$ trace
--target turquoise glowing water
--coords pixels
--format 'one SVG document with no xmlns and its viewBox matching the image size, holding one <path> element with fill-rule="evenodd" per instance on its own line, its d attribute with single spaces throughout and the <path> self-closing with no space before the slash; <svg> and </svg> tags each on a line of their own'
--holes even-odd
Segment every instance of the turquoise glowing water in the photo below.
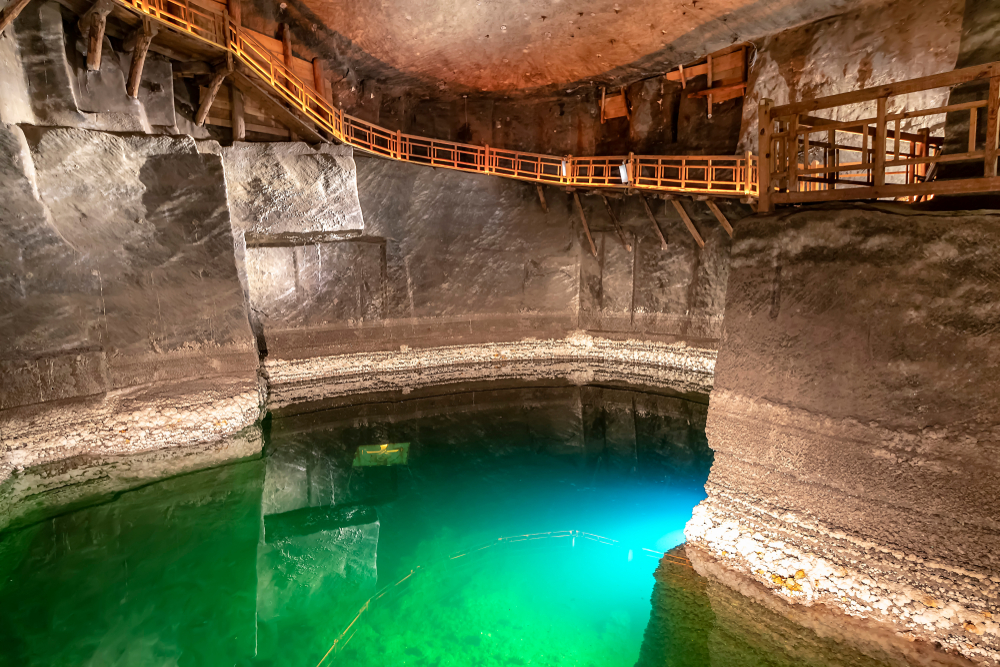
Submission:
<svg viewBox="0 0 1000 667">
<path fill-rule="evenodd" d="M 646 549 L 665 551 L 682 542 L 684 524 L 701 498 L 712 458 L 704 437 L 705 406 L 674 398 L 577 388 L 518 390 L 356 407 L 272 421 L 267 429 L 266 456 L 158 482 L 0 535 L 0 665 L 182 666 L 255 665 L 310 667 L 317 665 L 386 666 L 547 665 L 556 666 L 869 664 L 814 637 L 796 639 L 810 648 L 789 653 L 771 639 L 802 632 L 756 608 L 743 609 L 764 626 L 738 629 L 720 610 L 749 604 L 711 586 L 686 567 L 659 563 Z M 358 445 L 410 441 L 408 466 L 358 469 L 350 464 Z M 497 538 L 577 530 L 609 539 L 604 543 L 579 535 L 500 543 Z M 342 635 L 367 598 L 378 591 L 385 593 Z"/>
</svg>

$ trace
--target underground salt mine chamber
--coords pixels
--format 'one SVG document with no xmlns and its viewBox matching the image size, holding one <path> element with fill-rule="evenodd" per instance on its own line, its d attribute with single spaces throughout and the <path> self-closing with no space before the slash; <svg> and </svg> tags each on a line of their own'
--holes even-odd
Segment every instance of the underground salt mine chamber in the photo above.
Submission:
<svg viewBox="0 0 1000 667">
<path fill-rule="evenodd" d="M 967 0 L 484 1 L 0 0 L 0 665 L 120 667 L 508 667 L 1000 667 L 1000 319 L 1000 176 L 1000 4 Z"/>
</svg>

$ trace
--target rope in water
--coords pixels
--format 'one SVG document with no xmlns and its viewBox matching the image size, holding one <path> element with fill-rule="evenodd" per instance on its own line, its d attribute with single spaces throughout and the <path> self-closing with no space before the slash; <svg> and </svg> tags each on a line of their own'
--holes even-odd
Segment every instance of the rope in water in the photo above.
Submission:
<svg viewBox="0 0 1000 667">
<path fill-rule="evenodd" d="M 610 546 L 621 545 L 620 541 L 591 533 L 575 530 L 555 531 L 501 537 L 494 541 L 451 555 L 439 562 L 459 559 L 504 544 L 509 544 L 556 538 L 572 538 L 574 546 L 577 537 Z M 330 648 L 316 666 L 321 667 L 330 655 L 335 654 L 344 648 L 357 631 L 356 624 L 369 609 L 372 603 L 377 601 L 421 571 L 426 570 L 430 566 L 417 566 L 397 582 L 385 586 L 365 601 L 354 618 L 334 641 Z M 641 552 L 647 556 L 664 559 L 672 563 L 682 565 L 693 569 L 690 561 L 685 557 L 642 547 Z"/>
</svg>

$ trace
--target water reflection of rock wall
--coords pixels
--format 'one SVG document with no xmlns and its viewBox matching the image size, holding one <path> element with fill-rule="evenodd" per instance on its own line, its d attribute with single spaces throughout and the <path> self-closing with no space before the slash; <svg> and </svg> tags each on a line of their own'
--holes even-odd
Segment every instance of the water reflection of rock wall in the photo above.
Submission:
<svg viewBox="0 0 1000 667">
<path fill-rule="evenodd" d="M 124 494 L 112 502 L 69 513 L 2 536 L 0 551 L 0 663 L 14 665 L 121 665 L 186 664 L 185 652 L 197 647 L 201 664 L 244 664 L 254 656 L 256 639 L 255 606 L 256 578 L 255 558 L 260 531 L 260 494 L 263 472 L 262 461 L 256 460 L 182 476 Z"/>
<path fill-rule="evenodd" d="M 265 508 L 287 509 L 318 504 L 328 497 L 339 503 L 362 501 L 366 493 L 385 498 L 392 493 L 391 482 L 352 479 L 348 489 L 353 454 L 358 445 L 386 442 L 412 442 L 416 448 L 422 444 L 475 443 L 479 451 L 508 448 L 512 442 L 529 443 L 533 449 L 558 455 L 576 457 L 597 473 L 630 474 L 651 468 L 666 474 L 686 474 L 711 464 L 704 432 L 708 404 L 673 395 L 636 392 L 602 387 L 558 385 L 499 389 L 427 389 L 413 392 L 406 401 L 390 404 L 374 403 L 347 406 L 272 421 L 269 432 L 268 473 L 264 495 Z M 447 433 L 447 442 L 441 443 L 442 433 Z"/>
<path fill-rule="evenodd" d="M 656 571 L 651 613 L 636 667 L 754 667 L 758 665 L 772 667 L 801 667 L 805 665 L 822 665 L 826 667 L 879 667 L 908 664 L 881 647 L 869 642 L 864 653 L 845 641 L 852 639 L 835 630 L 834 624 L 824 625 L 821 616 L 833 617 L 828 610 L 811 614 L 804 610 L 797 619 L 792 619 L 761 604 L 715 578 L 701 576 L 689 565 L 664 558 Z M 682 557 L 692 551 L 679 546 L 672 554 Z"/>
</svg>

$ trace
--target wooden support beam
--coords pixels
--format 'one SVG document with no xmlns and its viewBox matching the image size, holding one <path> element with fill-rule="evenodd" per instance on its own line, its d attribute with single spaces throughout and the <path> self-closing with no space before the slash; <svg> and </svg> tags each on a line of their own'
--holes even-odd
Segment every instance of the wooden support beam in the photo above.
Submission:
<svg viewBox="0 0 1000 667">
<path fill-rule="evenodd" d="M 580 198 L 578 193 L 574 191 L 573 194 L 574 200 L 577 207 L 580 219 L 582 223 L 585 234 L 590 246 L 591 252 L 594 257 L 597 257 L 597 252 L 584 212 Z"/>
<path fill-rule="evenodd" d="M 1000 63 L 988 63 L 980 65 L 915 79 L 809 100 L 802 101 L 774 107 L 775 117 L 784 117 L 796 114 L 804 114 L 845 105 L 874 100 L 887 95 L 896 96 L 930 89 L 947 87 L 978 80 L 990 79 L 1000 75 Z"/>
<path fill-rule="evenodd" d="M 760 100 L 758 114 L 759 129 L 758 160 L 758 213 L 770 213 L 772 209 L 770 176 L 772 172 L 774 162 L 772 158 L 773 144 L 772 138 L 773 130 L 772 110 L 773 106 L 773 100 L 765 98 Z"/>
<path fill-rule="evenodd" d="M 203 97 L 200 101 L 199 108 L 195 118 L 195 123 L 198 127 L 203 126 L 217 94 L 224 80 L 233 71 L 228 67 L 222 67 L 216 71 Z"/>
<path fill-rule="evenodd" d="M 679 215 L 690 233 L 700 248 L 704 248 L 705 243 L 688 214 L 681 204 L 679 200 L 675 198 L 671 198 L 670 200 Z"/>
<path fill-rule="evenodd" d="M 290 70 L 293 68 L 294 57 L 292 52 L 291 37 L 291 31 L 289 25 L 286 23 L 282 23 L 282 37 L 283 57 L 285 66 Z"/>
<path fill-rule="evenodd" d="M 227 0 L 227 10 L 230 18 L 237 27 L 242 25 L 241 17 L 242 15 L 241 8 L 241 4 L 240 0 Z"/>
<path fill-rule="evenodd" d="M 6 6 L 0 12 L 0 34 L 2 34 L 6 27 L 12 23 L 28 4 L 29 0 L 10 0 Z"/>
<path fill-rule="evenodd" d="M 886 131 L 887 97 L 879 97 L 876 102 L 877 106 L 876 134 L 873 148 L 874 148 L 873 178 L 875 187 L 880 187 L 885 185 L 885 175 Z"/>
<path fill-rule="evenodd" d="M 728 220 L 719 208 L 714 200 L 708 199 L 706 203 L 708 207 L 712 212 L 721 225 L 732 239 L 733 236 L 733 229 Z"/>
<path fill-rule="evenodd" d="M 602 195 L 602 199 L 608 212 L 618 236 L 624 248 L 628 252 L 632 252 L 631 244 L 628 243 L 623 229 L 609 202 L 607 197 Z"/>
<path fill-rule="evenodd" d="M 154 37 L 158 31 L 158 27 L 153 25 L 149 18 L 144 16 L 141 25 L 129 39 L 126 44 L 126 51 L 130 43 L 134 44 L 132 51 L 133 52 L 126 89 L 128 96 L 136 99 L 147 53 Z"/>
<path fill-rule="evenodd" d="M 329 96 L 327 92 L 326 80 L 322 62 L 319 58 L 315 58 L 312 60 L 313 72 L 313 82 L 315 90 L 319 93 L 320 97 L 326 100 Z"/>
<path fill-rule="evenodd" d="M 233 82 L 244 94 L 249 96 L 269 114 L 286 127 L 293 128 L 297 134 L 310 143 L 326 143 L 330 140 L 314 127 L 312 122 L 304 117 L 302 113 L 289 107 L 259 78 L 256 72 L 237 60 L 233 77 Z"/>
<path fill-rule="evenodd" d="M 997 176 L 998 139 L 1000 139 L 1000 75 L 991 78 L 989 88 L 987 110 L 986 141 L 985 148 L 985 177 L 989 178 Z"/>
<path fill-rule="evenodd" d="M 540 184 L 536 184 L 537 192 L 540 202 L 541 207 L 544 213 L 548 214 L 548 208 L 544 193 L 543 186 Z"/>
<path fill-rule="evenodd" d="M 707 57 L 707 77 L 709 90 L 713 88 L 714 75 L 713 70 L 713 58 L 710 53 Z M 707 116 L 710 120 L 713 116 L 713 103 L 714 99 L 712 93 L 709 93 L 707 99 Z"/>
<path fill-rule="evenodd" d="M 233 142 L 244 141 L 246 136 L 245 112 L 243 94 L 234 84 L 231 88 L 231 115 Z"/>
<path fill-rule="evenodd" d="M 1000 191 L 1000 177 L 990 177 L 953 180 L 931 181 L 909 185 L 891 184 L 881 187 L 864 186 L 832 190 L 792 193 L 773 193 L 775 203 L 805 203 L 822 201 L 869 200 L 915 195 L 944 195 L 986 193 Z"/>
<path fill-rule="evenodd" d="M 100 69 L 101 57 L 107 17 L 115 5 L 112 0 L 98 0 L 89 10 L 82 15 L 77 24 L 81 34 L 88 35 L 87 66 L 88 71 L 96 71 Z"/>
<path fill-rule="evenodd" d="M 644 195 L 640 193 L 639 196 L 642 202 L 646 212 L 660 240 L 661 245 L 661 249 L 667 249 L 667 241 Z"/>
</svg>

